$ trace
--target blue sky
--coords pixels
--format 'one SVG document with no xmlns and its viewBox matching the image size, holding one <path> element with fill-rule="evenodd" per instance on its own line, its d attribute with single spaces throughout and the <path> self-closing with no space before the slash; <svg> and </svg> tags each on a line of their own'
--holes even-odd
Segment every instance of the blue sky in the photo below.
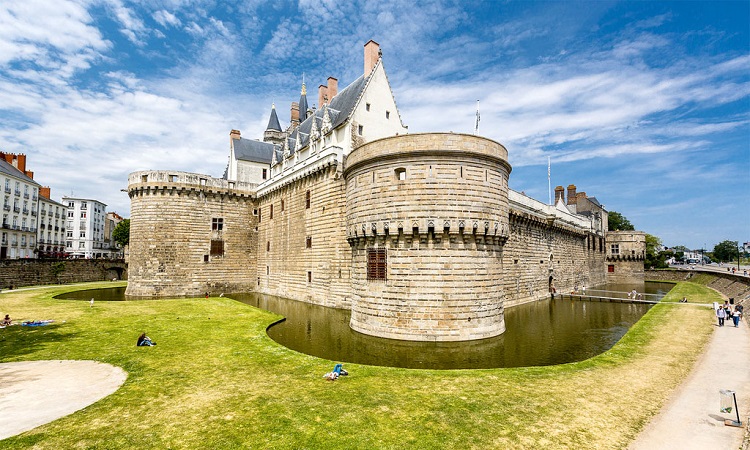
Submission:
<svg viewBox="0 0 750 450">
<path fill-rule="evenodd" d="M 195 0 L 102 1 L 6 0 L 0 4 L 0 151 L 26 153 L 37 181 L 52 188 L 53 200 L 69 194 L 101 200 L 114 210 L 128 217 L 127 174 L 135 170 L 166 169 L 221 175 L 228 160 L 230 129 L 241 129 L 243 137 L 261 137 L 274 101 L 283 125 L 289 122 L 289 103 L 298 99 L 303 74 L 316 104 L 316 86 L 335 75 L 342 89 L 362 73 L 363 44 L 372 38 L 379 43 L 402 119 L 412 132 L 435 131 L 473 132 L 477 99 L 481 110 L 479 133 L 502 143 L 510 150 L 511 187 L 542 201 L 548 200 L 547 159 L 551 159 L 552 186 L 572 184 L 625 216 L 639 229 L 660 237 L 666 245 L 710 248 L 725 239 L 750 242 L 750 1 L 610 2 L 333 1 L 329 0 L 224 2 Z"/>
</svg>

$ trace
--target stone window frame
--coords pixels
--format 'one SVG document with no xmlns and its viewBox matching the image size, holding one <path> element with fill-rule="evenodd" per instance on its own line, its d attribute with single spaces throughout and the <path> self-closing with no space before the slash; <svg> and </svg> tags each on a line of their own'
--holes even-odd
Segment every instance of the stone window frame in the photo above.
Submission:
<svg viewBox="0 0 750 450">
<path fill-rule="evenodd" d="M 281 199 L 280 202 L 280 212 L 284 212 L 285 208 L 285 204 L 284 199 Z"/>
<path fill-rule="evenodd" d="M 212 218 L 211 229 L 213 231 L 223 231 L 223 228 L 224 222 L 223 218 Z"/>
<path fill-rule="evenodd" d="M 608 273 L 614 273 L 615 271 L 615 266 L 614 264 L 610 264 L 609 266 L 608 264 Z"/>
<path fill-rule="evenodd" d="M 311 191 L 309 190 L 307 190 L 305 196 L 305 209 L 310 209 L 311 205 Z"/>
<path fill-rule="evenodd" d="M 310 249 L 312 248 L 312 236 L 307 236 L 306 239 L 305 244 L 305 248 Z"/>
<path fill-rule="evenodd" d="M 273 204 L 272 202 L 269 206 L 269 220 L 273 220 L 273 213 L 274 213 L 273 209 Z"/>
<path fill-rule="evenodd" d="M 610 244 L 610 250 L 612 255 L 618 255 L 620 254 L 619 249 L 619 244 Z"/>
<path fill-rule="evenodd" d="M 307 271 L 307 282 L 308 284 L 312 283 L 312 271 Z"/>
<path fill-rule="evenodd" d="M 405 167 L 401 167 L 394 169 L 395 176 L 397 181 L 402 181 L 406 180 L 407 176 L 407 172 Z"/>
</svg>

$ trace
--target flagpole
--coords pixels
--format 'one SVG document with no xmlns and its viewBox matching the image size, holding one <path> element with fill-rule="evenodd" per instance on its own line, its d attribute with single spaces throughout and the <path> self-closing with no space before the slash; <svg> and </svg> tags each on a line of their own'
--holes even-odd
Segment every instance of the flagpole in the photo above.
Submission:
<svg viewBox="0 0 750 450">
<path fill-rule="evenodd" d="M 479 100 L 477 100 L 476 113 L 475 129 L 474 134 L 477 135 L 478 133 L 478 128 L 480 119 L 479 106 Z"/>
</svg>

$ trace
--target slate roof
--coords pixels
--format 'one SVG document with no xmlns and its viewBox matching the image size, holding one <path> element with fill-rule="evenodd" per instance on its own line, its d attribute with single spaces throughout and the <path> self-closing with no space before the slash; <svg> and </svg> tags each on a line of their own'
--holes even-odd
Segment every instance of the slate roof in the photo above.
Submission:
<svg viewBox="0 0 750 450">
<path fill-rule="evenodd" d="M 295 144 L 298 136 L 301 138 L 301 149 L 308 145 L 310 132 L 312 125 L 312 121 L 315 120 L 319 131 L 321 129 L 324 113 L 327 108 L 332 125 L 331 129 L 335 129 L 346 121 L 351 115 L 367 83 L 369 76 L 363 75 L 335 95 L 326 108 L 322 107 L 318 109 L 309 117 L 304 121 L 290 134 L 288 142 L 290 154 L 294 153 Z"/>
<path fill-rule="evenodd" d="M 275 108 L 275 106 L 272 106 L 272 110 L 270 116 L 267 128 L 267 130 L 271 130 L 282 131 L 278 117 Z"/>
<path fill-rule="evenodd" d="M 233 145 L 235 158 L 238 160 L 270 164 L 272 159 L 272 153 L 274 149 L 274 144 L 248 139 L 241 138 L 238 140 L 234 140 Z"/>
<path fill-rule="evenodd" d="M 10 175 L 19 178 L 27 183 L 38 186 L 40 186 L 39 184 L 29 177 L 12 165 L 3 159 L 0 159 L 0 173 Z"/>
</svg>

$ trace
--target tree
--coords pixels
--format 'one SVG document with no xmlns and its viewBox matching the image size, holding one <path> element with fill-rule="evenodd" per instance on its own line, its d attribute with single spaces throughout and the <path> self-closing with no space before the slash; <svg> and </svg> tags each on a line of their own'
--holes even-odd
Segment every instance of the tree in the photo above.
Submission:
<svg viewBox="0 0 750 450">
<path fill-rule="evenodd" d="M 112 233 L 113 240 L 123 247 L 127 246 L 129 244 L 130 224 L 130 219 L 125 219 L 118 223 Z"/>
<path fill-rule="evenodd" d="M 713 254 L 714 258 L 720 261 L 730 261 L 737 257 L 739 249 L 738 248 L 738 241 L 732 241 L 726 240 L 714 246 Z"/>
<path fill-rule="evenodd" d="M 656 250 L 662 246 L 662 242 L 658 237 L 648 234 L 645 235 L 646 253 L 644 262 L 644 266 L 646 269 L 655 268 L 665 268 L 669 266 L 666 263 L 667 257 L 671 255 L 671 251 L 660 251 Z"/>
<path fill-rule="evenodd" d="M 608 229 L 611 231 L 624 231 L 635 230 L 634 226 L 633 226 L 629 220 L 620 213 L 615 211 L 609 211 L 608 214 Z"/>
</svg>

